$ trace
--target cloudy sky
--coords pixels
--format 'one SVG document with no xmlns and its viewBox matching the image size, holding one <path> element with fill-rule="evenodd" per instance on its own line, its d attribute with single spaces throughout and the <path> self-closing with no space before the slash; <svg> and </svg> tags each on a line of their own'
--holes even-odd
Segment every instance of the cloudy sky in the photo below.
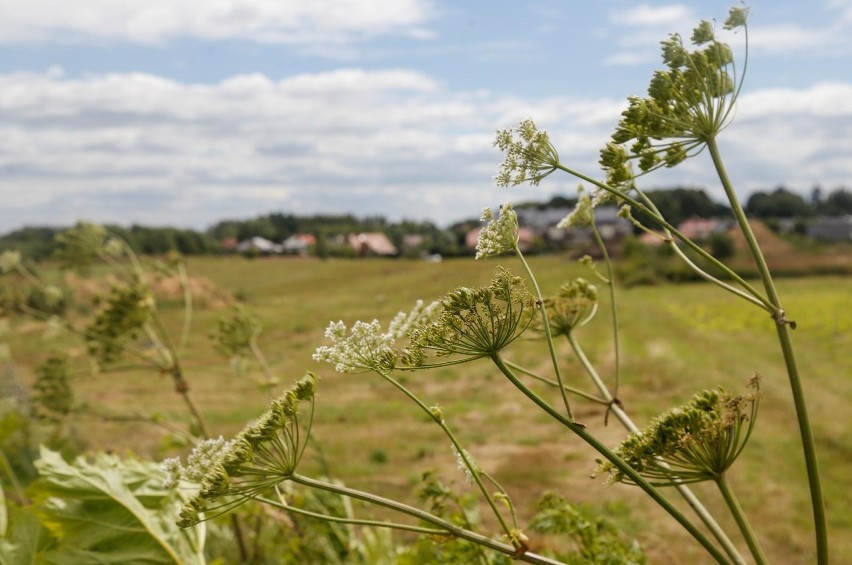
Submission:
<svg viewBox="0 0 852 565">
<path fill-rule="evenodd" d="M 539 188 L 496 189 L 491 181 L 501 157 L 491 145 L 494 132 L 529 116 L 550 132 L 564 161 L 595 175 L 597 151 L 611 131 L 628 95 L 643 94 L 650 74 L 658 65 L 658 42 L 670 32 L 687 33 L 700 18 L 724 20 L 730 1 L 655 2 L 544 0 L 513 2 L 501 0 L 75 0 L 3 0 L 0 6 L 0 234 L 25 225 L 64 225 L 79 220 L 204 228 L 223 218 L 244 218 L 276 211 L 299 214 L 342 213 L 432 220 L 442 224 L 477 215 L 484 206 L 572 193 L 576 181 L 552 177 Z M 852 0 L 755 0 L 751 5 L 749 72 L 734 124 L 720 139 L 732 177 L 742 194 L 783 184 L 806 194 L 816 183 L 829 190 L 852 181 Z M 721 194 L 705 156 L 644 182 L 650 186 L 693 185 Z M 741 48 L 741 35 L 728 38 Z"/>
</svg>

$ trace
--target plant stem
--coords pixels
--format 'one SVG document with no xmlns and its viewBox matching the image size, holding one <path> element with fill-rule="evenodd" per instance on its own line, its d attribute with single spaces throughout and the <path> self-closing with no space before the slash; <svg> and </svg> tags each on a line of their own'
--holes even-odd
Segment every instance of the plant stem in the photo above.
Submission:
<svg viewBox="0 0 852 565">
<path fill-rule="evenodd" d="M 503 361 L 499 354 L 495 353 L 490 357 L 500 371 L 525 395 L 544 411 L 566 427 L 609 461 L 627 476 L 690 533 L 720 565 L 730 563 L 727 559 L 711 541 L 674 506 L 652 485 L 626 462 L 587 431 L 583 425 L 567 419 L 537 394 L 526 386 L 517 378 Z"/>
<path fill-rule="evenodd" d="M 559 387 L 559 383 L 553 380 L 541 376 L 513 362 L 506 360 L 503 361 L 510 367 L 539 381 L 554 387 Z M 570 386 L 563 387 L 569 392 L 593 402 L 604 405 L 608 404 L 610 400 L 600 398 Z"/>
<path fill-rule="evenodd" d="M 594 215 L 593 213 L 591 226 L 594 237 L 601 251 L 607 270 L 608 279 L 607 283 L 609 290 L 611 306 L 611 321 L 613 332 L 614 356 L 615 365 L 614 384 L 614 396 L 618 396 L 620 380 L 620 338 L 618 312 L 615 288 L 614 275 L 611 262 L 608 251 L 594 220 Z"/>
<path fill-rule="evenodd" d="M 184 304 L 184 319 L 180 337 L 178 344 L 178 348 L 181 352 L 185 348 L 189 337 L 193 314 L 193 306 L 192 295 L 189 278 L 183 261 L 179 261 L 177 267 L 180 282 L 182 289 Z"/>
<path fill-rule="evenodd" d="M 745 561 L 739 551 L 712 515 L 691 490 L 687 485 L 674 482 L 674 486 L 720 544 L 734 563 L 745 565 Z M 628 415 L 615 400 L 590 362 L 571 331 L 567 336 L 569 342 L 575 354 L 600 392 L 610 402 L 610 409 L 622 425 L 630 432 L 636 434 L 640 433 L 639 429 Z M 660 460 L 661 467 L 668 468 L 668 464 L 664 461 Z"/>
<path fill-rule="evenodd" d="M 388 375 L 380 372 L 379 374 L 404 394 L 424 411 L 430 418 L 436 422 L 448 438 L 453 446 L 456 452 L 467 469 L 470 476 L 477 485 L 491 508 L 501 527 L 507 536 L 511 535 L 511 529 L 505 520 L 497 507 L 496 503 L 483 482 L 474 462 L 472 462 L 453 432 L 441 418 L 435 416 L 430 408 L 418 397 L 410 391 L 402 384 Z"/>
<path fill-rule="evenodd" d="M 256 497 L 255 500 L 283 510 L 297 514 L 327 521 L 352 525 L 360 525 L 372 527 L 381 527 L 408 531 L 430 535 L 446 535 L 445 530 L 428 528 L 406 524 L 383 521 L 340 517 L 328 515 L 310 511 L 264 497 Z"/>
<path fill-rule="evenodd" d="M 720 491 L 737 523 L 754 558 L 757 565 L 766 565 L 767 561 L 765 556 L 748 521 L 745 516 L 739 503 L 728 483 L 724 473 L 723 472 L 715 481 Z"/>
<path fill-rule="evenodd" d="M 756 265 L 770 303 L 787 371 L 797 417 L 809 483 L 815 531 L 818 564 L 827 565 L 829 561 L 828 554 L 828 537 L 822 489 L 814 439 L 790 333 L 790 327 L 766 262 L 758 243 L 726 172 L 715 137 L 707 139 L 707 146 L 721 182 L 728 198 L 734 216 L 743 234 L 747 245 Z"/>
<path fill-rule="evenodd" d="M 556 356 L 555 347 L 552 337 L 549 323 L 541 292 L 536 279 L 532 271 L 520 250 L 516 244 L 515 251 L 522 263 L 533 286 L 536 299 L 536 305 L 540 311 L 546 339 L 555 375 L 566 411 L 568 417 L 571 421 L 575 421 L 569 402 L 566 389 L 561 374 Z"/>
<path fill-rule="evenodd" d="M 557 168 L 608 192 L 630 204 L 634 208 L 644 213 L 656 223 L 669 231 L 700 256 L 718 268 L 759 301 L 767 311 L 771 312 L 773 308 L 772 304 L 764 297 L 748 282 L 729 267 L 714 257 L 678 230 L 660 215 L 649 208 L 644 204 L 624 192 L 568 167 L 558 163 Z"/>
<path fill-rule="evenodd" d="M 558 561 L 529 552 L 519 554 L 514 546 L 497 541 L 472 531 L 467 530 L 439 517 L 417 508 L 373 494 L 339 485 L 325 482 L 295 474 L 288 478 L 298 484 L 313 488 L 324 490 L 353 498 L 390 509 L 422 520 L 446 531 L 447 535 L 454 536 L 505 554 L 511 556 L 516 560 L 541 565 L 563 565 Z"/>
</svg>

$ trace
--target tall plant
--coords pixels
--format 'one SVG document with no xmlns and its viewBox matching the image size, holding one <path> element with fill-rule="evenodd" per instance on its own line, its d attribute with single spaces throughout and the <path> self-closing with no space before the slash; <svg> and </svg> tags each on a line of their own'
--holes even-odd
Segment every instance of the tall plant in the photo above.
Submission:
<svg viewBox="0 0 852 565">
<path fill-rule="evenodd" d="M 257 423 L 245 429 L 202 476 L 200 494 L 186 508 L 181 521 L 186 527 L 252 499 L 300 513 L 281 496 L 282 483 L 339 493 L 415 518 L 416 523 L 386 521 L 374 525 L 469 542 L 513 559 L 534 563 L 555 563 L 553 558 L 530 551 L 530 531 L 522 529 L 514 503 L 495 477 L 482 468 L 465 446 L 442 409 L 408 389 L 400 374 L 486 360 L 522 394 L 568 432 L 600 453 L 599 471 L 616 481 L 636 485 L 678 522 L 718 563 L 747 563 L 737 545 L 688 485 L 706 480 L 715 483 L 755 563 L 767 563 L 758 539 L 726 477 L 748 442 L 757 417 L 759 377 L 750 379 L 751 391 L 738 396 L 717 388 L 698 392 L 691 402 L 663 413 L 642 430 L 632 421 L 619 398 L 620 360 L 616 286 L 606 247 L 595 225 L 595 207 L 615 202 L 621 216 L 632 220 L 632 213 L 638 209 L 658 228 L 639 227 L 657 236 L 699 276 L 744 301 L 747 307 L 763 309 L 775 325 L 791 384 L 811 491 L 818 563 L 828 563 L 827 531 L 814 443 L 790 335 L 796 324 L 786 314 L 756 240 L 725 169 L 716 139 L 731 121 L 747 65 L 737 68 L 731 47 L 718 39 L 714 23 L 703 21 L 692 31 L 692 51 L 677 34 L 662 42 L 664 69 L 654 73 L 646 97 L 631 97 L 611 141 L 601 150 L 602 181 L 564 164 L 546 132 L 527 119 L 517 127 L 498 132 L 495 144 L 506 156 L 496 178 L 498 185 L 538 184 L 554 173 L 565 172 L 595 187 L 591 194 L 582 193 L 574 211 L 559 224 L 563 227 L 589 226 L 602 252 L 603 270 L 587 259 L 593 279 L 606 287 L 613 305 L 611 322 L 615 347 L 615 374 L 610 386 L 582 350 L 576 330 L 591 321 L 597 310 L 598 287 L 583 278 L 568 282 L 553 296 L 545 296 L 520 248 L 518 218 L 510 203 L 496 212 L 485 210 L 476 258 L 516 254 L 525 277 L 501 269 L 489 285 L 479 288 L 458 288 L 428 307 L 421 302 L 409 313 L 400 313 L 385 330 L 378 321 L 358 322 L 348 329 L 341 321 L 330 324 L 325 335 L 330 343 L 317 349 L 314 359 L 331 363 L 338 372 L 373 372 L 415 405 L 444 434 L 472 488 L 498 528 L 500 538 L 482 534 L 464 511 L 452 521 L 438 513 L 305 476 L 296 470 L 307 432 L 302 405 L 313 407 L 317 384 L 311 376 L 272 404 L 269 412 Z M 673 167 L 704 152 L 709 154 L 759 273 L 762 291 L 680 231 L 660 213 L 638 184 L 641 177 L 663 167 Z M 610 448 L 575 417 L 577 402 L 598 402 L 630 433 L 617 449 Z M 540 375 L 511 361 L 512 343 L 529 331 L 541 336 L 551 375 Z M 555 340 L 564 336 L 598 392 L 590 394 L 563 376 Z M 747 60 L 747 8 L 733 7 L 722 27 L 727 31 L 743 33 Z M 671 486 L 685 499 L 705 530 L 680 511 L 660 489 Z M 557 388 L 558 404 L 534 388 L 528 379 Z M 488 563 L 494 554 L 473 553 L 470 559 Z M 535 519 L 532 524 L 553 523 L 552 513 Z M 691 258 L 696 256 L 713 267 L 712 274 Z M 630 561 L 622 544 L 621 560 Z"/>
</svg>

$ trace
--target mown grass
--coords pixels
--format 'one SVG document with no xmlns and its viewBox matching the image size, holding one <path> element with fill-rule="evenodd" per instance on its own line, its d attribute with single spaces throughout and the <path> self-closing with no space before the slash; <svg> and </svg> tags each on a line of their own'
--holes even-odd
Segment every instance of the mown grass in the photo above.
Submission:
<svg viewBox="0 0 852 565">
<path fill-rule="evenodd" d="M 408 310 L 417 299 L 436 299 L 455 287 L 486 284 L 499 264 L 520 273 L 520 266 L 511 258 L 495 261 L 451 260 L 439 264 L 394 260 L 322 261 L 306 259 L 249 260 L 235 257 L 190 259 L 189 273 L 212 280 L 221 294 L 239 296 L 262 320 L 264 329 L 259 342 L 285 387 L 309 369 L 321 374 L 314 436 L 333 475 L 353 486 L 413 501 L 421 471 L 434 468 L 465 488 L 447 441 L 422 413 L 375 375 L 337 375 L 310 359 L 329 320 L 390 319 L 398 310 Z M 754 438 L 730 476 L 773 563 L 810 563 L 813 557 L 809 499 L 792 404 L 771 320 L 763 313 L 706 284 L 624 288 L 618 293 L 624 342 L 620 398 L 640 426 L 666 408 L 685 401 L 699 389 L 721 386 L 737 392 L 756 371 L 763 375 L 764 397 Z M 706 562 L 704 555 L 669 517 L 647 502 L 639 490 L 591 479 L 596 454 L 535 409 L 484 361 L 431 372 L 405 374 L 405 383 L 429 404 L 437 403 L 482 466 L 500 479 L 528 517 L 543 489 L 557 489 L 572 501 L 598 505 L 644 544 L 654 563 Z M 849 400 L 852 396 L 852 295 L 847 277 L 782 279 L 778 286 L 790 317 L 798 322 L 795 338 L 823 471 L 834 563 L 852 562 L 852 490 Z M 263 410 L 268 396 L 248 379 L 234 377 L 226 360 L 213 350 L 208 335 L 226 311 L 217 300 L 195 310 L 194 329 L 182 362 L 194 396 L 216 433 L 231 434 Z M 81 378 L 76 382 L 79 397 L 121 413 L 142 409 L 176 418 L 183 409 L 167 378 L 141 371 Z M 87 418 L 73 423 L 89 447 L 162 455 L 162 430 Z M 45 343 L 41 325 L 15 320 L 12 349 L 20 374 L 31 380 L 33 366 L 52 347 L 82 349 L 69 337 Z M 602 293 L 602 304 L 596 320 L 579 332 L 580 342 L 605 378 L 612 378 L 613 365 L 606 293 Z M 590 276 L 580 266 L 559 257 L 540 257 L 530 261 L 546 294 L 573 276 Z M 603 408 L 582 403 L 576 409 L 578 417 L 613 446 L 625 435 L 613 420 L 605 428 Z M 547 373 L 548 359 L 542 343 L 527 340 L 514 346 L 509 356 L 520 364 Z M 558 343 L 567 380 L 591 391 L 578 363 L 570 357 L 568 343 Z M 707 495 L 708 505 L 724 517 L 724 508 L 712 488 L 700 486 L 696 490 Z M 167 303 L 161 308 L 170 325 L 179 326 L 180 309 Z M 317 450 L 304 461 L 305 470 L 322 470 Z M 732 520 L 721 519 L 736 540 Z M 558 404 L 554 391 L 540 389 Z"/>
</svg>

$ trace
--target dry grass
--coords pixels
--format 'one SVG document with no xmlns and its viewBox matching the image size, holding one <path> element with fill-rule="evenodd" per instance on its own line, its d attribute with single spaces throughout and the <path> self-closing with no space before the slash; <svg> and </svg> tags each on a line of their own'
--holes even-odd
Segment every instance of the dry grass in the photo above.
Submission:
<svg viewBox="0 0 852 565">
<path fill-rule="evenodd" d="M 336 477 L 354 486 L 413 501 L 421 471 L 434 468 L 461 488 L 465 486 L 447 442 L 426 418 L 377 376 L 337 375 L 309 359 L 329 320 L 389 319 L 399 310 L 409 308 L 417 298 L 436 298 L 459 285 L 474 286 L 487 282 L 499 263 L 520 271 L 514 260 L 479 262 L 460 260 L 436 264 L 400 261 L 245 260 L 241 258 L 191 259 L 189 269 L 205 292 L 226 302 L 235 294 L 243 298 L 265 324 L 260 344 L 285 386 L 311 368 L 321 375 L 314 435 Z M 783 365 L 768 317 L 703 284 L 626 289 L 620 293 L 624 337 L 623 382 L 619 396 L 639 424 L 671 405 L 685 401 L 698 389 L 720 385 L 738 390 L 755 371 L 763 373 L 765 397 L 754 439 L 731 476 L 773 563 L 811 563 L 813 545 L 804 472 Z M 557 490 L 573 501 L 599 505 L 644 545 L 654 563 L 704 563 L 708 560 L 675 523 L 634 488 L 604 485 L 602 479 L 591 479 L 596 454 L 535 409 L 484 361 L 451 369 L 405 375 L 405 382 L 429 404 L 437 403 L 482 466 L 497 477 L 517 501 L 523 517 L 529 517 L 542 490 Z M 824 475 L 834 562 L 852 562 L 852 477 L 848 472 L 852 458 L 847 405 L 851 397 L 852 301 L 848 277 L 785 279 L 779 286 L 791 316 L 800 322 L 795 334 Z M 216 433 L 230 434 L 262 411 L 268 397 L 248 380 L 234 378 L 225 359 L 213 352 L 207 334 L 223 313 L 213 300 L 198 300 L 194 331 L 182 361 L 194 395 Z M 79 397 L 119 412 L 155 411 L 170 419 L 182 418 L 183 408 L 166 377 L 145 372 L 83 376 L 76 382 Z M 92 449 L 134 450 L 161 458 L 163 429 L 81 419 L 73 425 Z M 13 320 L 12 351 L 21 375 L 31 380 L 33 366 L 52 348 L 83 354 L 74 337 L 42 341 L 40 325 Z M 581 331 L 580 340 L 607 380 L 612 376 L 612 350 L 607 323 L 608 305 L 604 299 L 597 321 Z M 577 265 L 554 256 L 531 260 L 545 291 L 554 291 L 563 280 L 583 273 Z M 623 431 L 612 422 L 605 428 L 601 407 L 581 404 L 577 410 L 581 420 L 613 446 L 623 437 Z M 509 353 L 520 364 L 546 372 L 548 364 L 540 343 L 523 341 Z M 588 386 L 566 343 L 558 346 L 570 382 Z M 178 308 L 164 309 L 168 324 L 177 329 L 181 319 Z M 712 508 L 725 514 L 712 488 L 702 488 Z M 320 468 L 313 452 L 305 460 L 305 471 Z M 559 395 L 540 389 L 557 404 Z M 387 460 L 370 456 L 379 449 Z M 722 519 L 734 533 L 732 521 Z"/>
</svg>

